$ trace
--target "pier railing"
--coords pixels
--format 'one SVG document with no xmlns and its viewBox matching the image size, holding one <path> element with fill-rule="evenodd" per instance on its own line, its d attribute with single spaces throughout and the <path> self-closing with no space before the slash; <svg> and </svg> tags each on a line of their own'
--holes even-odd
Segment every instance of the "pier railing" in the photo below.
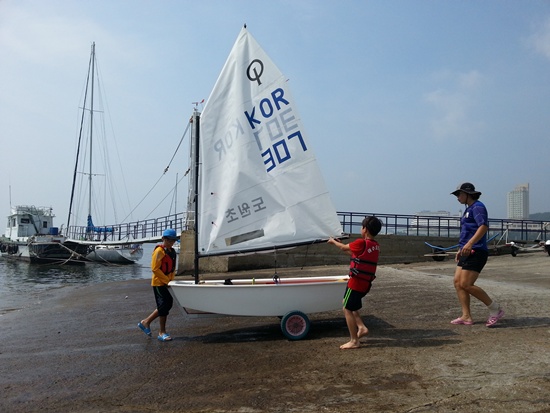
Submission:
<svg viewBox="0 0 550 413">
<path fill-rule="evenodd" d="M 361 223 L 364 217 L 373 215 L 379 218 L 383 224 L 381 234 L 388 235 L 448 237 L 458 239 L 460 234 L 460 217 L 454 216 L 410 215 L 348 212 L 338 212 L 343 229 L 345 233 L 354 234 L 360 233 Z M 497 219 L 489 219 L 489 236 L 500 234 L 497 238 L 506 241 L 525 241 L 525 242 L 550 239 L 550 222 L 527 220 Z"/>
<path fill-rule="evenodd" d="M 165 216 L 163 217 L 126 223 L 101 226 L 95 226 L 92 232 L 88 226 L 70 226 L 64 234 L 70 238 L 80 240 L 85 240 L 109 242 L 127 241 L 130 242 L 145 242 L 149 241 L 153 242 L 160 239 L 164 230 L 170 228 L 174 229 L 178 234 L 192 226 L 187 213 L 183 212 Z"/>
<path fill-rule="evenodd" d="M 344 232 L 348 234 L 360 234 L 362 218 L 372 215 L 378 217 L 383 223 L 381 234 L 388 235 L 411 236 L 428 236 L 445 237 L 458 239 L 460 232 L 460 217 L 453 216 L 409 215 L 349 212 L 337 212 Z M 145 240 L 151 240 L 160 239 L 164 230 L 171 227 L 178 233 L 193 227 L 192 215 L 183 212 L 156 218 L 133 222 L 96 227 L 96 232 L 90 232 L 86 226 L 70 226 L 64 234 L 74 239 L 110 242 L 116 241 L 143 242 Z M 489 236 L 500 234 L 498 239 L 506 241 L 525 241 L 546 240 L 550 239 L 550 222 L 523 220 L 490 219 Z"/>
</svg>

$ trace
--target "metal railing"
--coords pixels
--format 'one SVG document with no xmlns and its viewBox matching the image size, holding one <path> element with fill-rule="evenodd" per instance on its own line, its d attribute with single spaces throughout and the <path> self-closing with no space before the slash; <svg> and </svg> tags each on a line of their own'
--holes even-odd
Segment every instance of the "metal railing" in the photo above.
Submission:
<svg viewBox="0 0 550 413">
<path fill-rule="evenodd" d="M 86 226 L 69 226 L 63 234 L 72 239 L 108 242 L 121 241 L 140 241 L 154 239 L 160 239 L 164 230 L 168 228 L 173 228 L 178 234 L 187 229 L 188 224 L 187 213 L 183 212 L 157 218 L 127 223 L 102 226 L 94 226 L 94 231 L 92 231 Z"/>
<path fill-rule="evenodd" d="M 413 215 L 347 212 L 338 212 L 343 229 L 345 233 L 354 234 L 360 233 L 361 223 L 364 217 L 374 215 L 383 222 L 382 235 L 425 236 L 459 238 L 460 232 L 460 218 L 448 216 Z M 499 233 L 509 241 L 527 241 L 546 240 L 550 239 L 550 222 L 527 220 L 489 219 L 489 237 Z"/>
<path fill-rule="evenodd" d="M 382 235 L 416 236 L 425 236 L 458 238 L 460 233 L 460 218 L 455 216 L 436 216 L 346 212 L 337 212 L 345 234 L 359 234 L 364 217 L 374 215 L 383 222 Z M 101 231 L 91 233 L 86 226 L 70 226 L 63 234 L 73 239 L 101 241 L 108 242 L 129 240 L 129 241 L 160 238 L 164 229 L 173 228 L 178 233 L 193 227 L 193 222 L 186 212 L 182 212 L 158 218 L 121 224 L 115 224 L 95 228 Z M 524 220 L 489 219 L 489 237 L 499 233 L 509 241 L 525 241 L 546 240 L 550 239 L 550 222 Z"/>
</svg>

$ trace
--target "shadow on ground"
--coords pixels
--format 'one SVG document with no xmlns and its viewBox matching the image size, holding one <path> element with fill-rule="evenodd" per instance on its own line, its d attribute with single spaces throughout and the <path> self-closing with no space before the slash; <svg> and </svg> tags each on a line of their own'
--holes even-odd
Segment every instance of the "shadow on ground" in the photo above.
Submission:
<svg viewBox="0 0 550 413">
<path fill-rule="evenodd" d="M 368 338 L 365 339 L 369 347 L 433 347 L 452 344 L 460 344 L 461 340 L 450 340 L 449 338 L 459 336 L 456 332 L 449 329 L 397 329 L 382 319 L 372 316 L 364 318 L 370 332 Z M 264 324 L 251 327 L 235 328 L 224 330 L 221 325 L 219 331 L 186 339 L 188 341 L 202 342 L 206 344 L 218 344 L 288 340 L 282 334 L 279 323 Z M 331 318 L 312 321 L 308 335 L 302 340 L 313 341 L 334 338 L 346 338 L 348 333 L 344 318 Z"/>
</svg>

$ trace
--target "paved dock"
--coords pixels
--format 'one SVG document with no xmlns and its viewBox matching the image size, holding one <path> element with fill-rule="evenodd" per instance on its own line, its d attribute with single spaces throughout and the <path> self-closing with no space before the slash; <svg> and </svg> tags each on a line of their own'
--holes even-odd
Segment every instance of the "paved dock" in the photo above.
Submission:
<svg viewBox="0 0 550 413">
<path fill-rule="evenodd" d="M 550 257 L 542 253 L 491 257 L 478 284 L 505 307 L 506 315 L 494 328 L 486 328 L 487 309 L 472 299 L 473 316 L 476 322 L 473 326 L 454 326 L 448 322 L 461 314 L 452 283 L 454 263 L 450 261 L 380 267 L 377 278 L 363 308 L 364 319 L 371 332 L 358 350 L 340 350 L 338 346 L 348 340 L 346 325 L 340 311 L 311 315 L 312 325 L 307 339 L 291 342 L 282 336 L 277 318 L 191 318 L 174 309 L 168 320 L 168 329 L 175 341 L 165 343 L 146 337 L 135 325 L 155 307 L 148 280 L 108 283 L 78 288 L 70 287 L 47 293 L 27 308 L 0 316 L 0 412 L 13 412 L 389 412 L 550 412 Z M 345 266 L 277 270 L 280 276 L 340 274 L 347 271 Z M 261 271 L 260 276 L 269 275 L 270 271 Z"/>
</svg>

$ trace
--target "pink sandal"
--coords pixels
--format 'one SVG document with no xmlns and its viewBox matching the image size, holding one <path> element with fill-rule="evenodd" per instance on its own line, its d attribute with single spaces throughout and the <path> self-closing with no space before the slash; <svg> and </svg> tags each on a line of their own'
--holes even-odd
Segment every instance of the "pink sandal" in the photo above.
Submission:
<svg viewBox="0 0 550 413">
<path fill-rule="evenodd" d="M 490 316 L 487 321 L 486 324 L 487 327 L 490 327 L 496 324 L 504 315 L 505 314 L 503 310 L 501 309 L 499 309 L 498 313 L 494 316 Z"/>
</svg>

